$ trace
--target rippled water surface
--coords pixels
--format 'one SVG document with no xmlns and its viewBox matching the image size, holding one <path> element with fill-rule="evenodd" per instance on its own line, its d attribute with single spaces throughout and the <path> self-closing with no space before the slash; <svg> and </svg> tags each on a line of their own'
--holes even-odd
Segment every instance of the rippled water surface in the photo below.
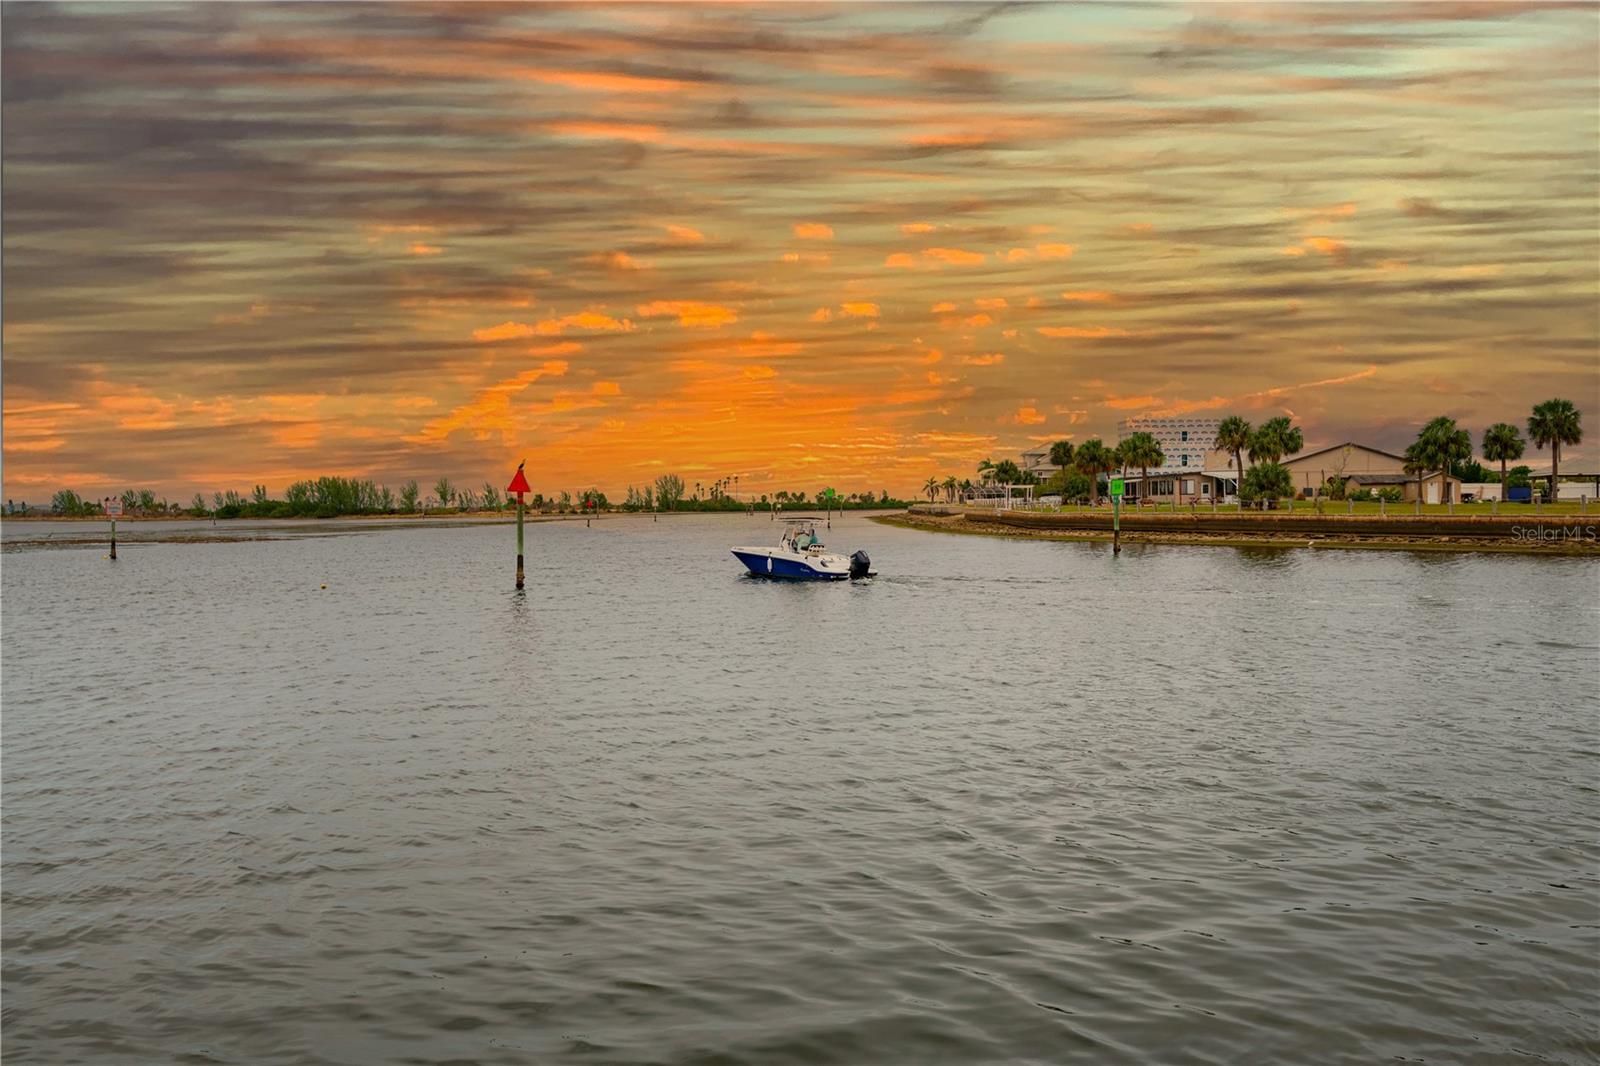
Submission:
<svg viewBox="0 0 1600 1066">
<path fill-rule="evenodd" d="M 533 525 L 527 595 L 513 594 L 510 528 L 403 529 L 219 544 L 127 544 L 114 564 L 93 547 L 12 549 L 3 556 L 4 1053 L 7 1063 L 1302 1063 L 1595 1061 L 1599 994 L 1600 564 L 1588 559 L 1132 546 L 1115 560 L 1104 547 L 914 533 L 851 518 L 834 524 L 833 545 L 868 549 L 881 576 L 855 585 L 781 585 L 743 578 L 726 547 L 772 537 L 766 518 L 712 516 Z"/>
</svg>

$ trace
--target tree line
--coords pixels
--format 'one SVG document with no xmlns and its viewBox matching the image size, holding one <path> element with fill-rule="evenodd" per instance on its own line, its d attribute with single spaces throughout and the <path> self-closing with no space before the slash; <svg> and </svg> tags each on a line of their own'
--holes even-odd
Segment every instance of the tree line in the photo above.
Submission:
<svg viewBox="0 0 1600 1066">
<path fill-rule="evenodd" d="M 337 477 L 323 477 L 291 483 L 281 498 L 272 498 L 264 485 L 256 485 L 248 496 L 235 490 L 215 491 L 209 498 L 198 492 L 187 505 L 160 498 L 150 489 L 126 490 L 117 497 L 125 515 L 152 517 L 267 518 L 327 518 L 359 515 L 500 512 L 514 509 L 516 500 L 489 482 L 476 489 L 458 485 L 446 476 L 435 480 L 428 495 L 415 479 L 404 482 L 397 491 L 371 480 Z M 840 509 L 905 506 L 906 501 L 893 498 L 886 489 L 877 494 L 862 491 L 828 497 L 829 490 L 819 490 L 813 502 L 806 492 L 783 491 L 744 499 L 728 491 L 739 481 L 738 476 L 707 483 L 696 482 L 690 495 L 681 476 L 668 473 L 641 490 L 630 485 L 621 511 L 722 511 L 787 509 L 810 506 Z M 587 513 L 620 509 L 601 490 L 594 488 L 575 492 L 532 493 L 526 502 L 533 510 L 546 513 Z M 107 500 L 87 500 L 71 489 L 62 489 L 52 496 L 50 513 L 67 517 L 103 515 Z M 16 513 L 15 501 L 7 501 L 7 513 Z"/>
<path fill-rule="evenodd" d="M 811 507 L 837 510 L 904 507 L 908 502 L 891 496 L 887 489 L 840 494 L 826 488 L 817 490 L 814 497 L 803 491 L 780 490 L 770 494 L 739 496 L 728 490 L 737 488 L 738 476 L 711 482 L 695 482 L 692 494 L 679 474 L 664 474 L 641 488 L 629 485 L 620 509 L 631 512 L 672 511 L 705 512 L 767 511 Z"/>
</svg>

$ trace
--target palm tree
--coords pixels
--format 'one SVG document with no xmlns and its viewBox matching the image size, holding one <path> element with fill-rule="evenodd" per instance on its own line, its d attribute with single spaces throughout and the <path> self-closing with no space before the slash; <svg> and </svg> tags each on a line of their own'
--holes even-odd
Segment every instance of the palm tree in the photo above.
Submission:
<svg viewBox="0 0 1600 1066">
<path fill-rule="evenodd" d="M 1074 464 L 1078 470 L 1086 475 L 1090 481 L 1091 506 L 1098 506 L 1098 477 L 1116 468 L 1117 463 L 1115 452 L 1107 447 L 1097 438 L 1090 438 L 1077 447 L 1074 457 Z"/>
<path fill-rule="evenodd" d="M 928 495 L 930 502 L 933 502 L 934 496 L 938 489 L 939 483 L 936 477 L 929 477 L 923 487 L 923 491 Z"/>
<path fill-rule="evenodd" d="M 1294 496 L 1292 476 L 1287 468 L 1273 460 L 1253 465 L 1241 484 L 1240 489 L 1241 500 L 1247 502 L 1260 502 L 1263 509 L 1280 498 Z"/>
<path fill-rule="evenodd" d="M 1485 457 L 1492 462 L 1499 460 L 1501 467 L 1501 500 L 1506 499 L 1507 483 L 1507 461 L 1521 458 L 1524 452 L 1525 442 L 1516 426 L 1502 422 L 1491 426 L 1485 430 L 1483 437 L 1483 450 Z"/>
<path fill-rule="evenodd" d="M 1213 448 L 1231 453 L 1236 467 L 1236 486 L 1242 487 L 1243 479 L 1242 453 L 1249 445 L 1252 435 L 1252 426 L 1240 416 L 1235 415 L 1224 418 L 1220 424 Z"/>
<path fill-rule="evenodd" d="M 996 465 L 990 458 L 985 458 L 977 464 L 977 472 L 982 480 L 986 482 L 990 479 Z"/>
<path fill-rule="evenodd" d="M 1570 400 L 1552 399 L 1535 406 L 1527 422 L 1529 436 L 1537 448 L 1549 446 L 1552 452 L 1551 485 L 1551 499 L 1559 499 L 1558 480 L 1561 445 L 1576 445 L 1582 441 L 1581 414 Z"/>
<path fill-rule="evenodd" d="M 1286 456 L 1295 454 L 1303 448 L 1303 439 L 1300 429 L 1292 425 L 1289 418 L 1280 416 L 1264 422 L 1251 436 L 1247 445 L 1252 463 L 1263 462 L 1277 462 Z"/>
<path fill-rule="evenodd" d="M 1141 471 L 1139 498 L 1141 502 L 1149 493 L 1148 471 L 1151 466 L 1159 467 L 1165 463 L 1165 455 L 1158 441 L 1149 432 L 1142 431 L 1132 434 L 1118 445 L 1118 450 L 1125 462 L 1139 467 Z"/>
<path fill-rule="evenodd" d="M 957 485 L 957 479 L 952 475 L 946 477 L 942 483 L 948 502 L 954 502 Z"/>
<path fill-rule="evenodd" d="M 1418 501 L 1424 499 L 1423 486 L 1425 474 L 1430 471 L 1443 471 L 1447 476 L 1452 464 L 1470 459 L 1472 452 L 1470 434 L 1465 430 L 1459 429 L 1454 419 L 1441 415 L 1425 425 L 1414 442 L 1406 449 L 1404 470 L 1418 476 Z"/>
<path fill-rule="evenodd" d="M 1052 465 L 1062 469 L 1072 466 L 1074 449 L 1072 442 L 1068 440 L 1061 440 L 1053 443 L 1049 451 L 1049 460 Z"/>
</svg>

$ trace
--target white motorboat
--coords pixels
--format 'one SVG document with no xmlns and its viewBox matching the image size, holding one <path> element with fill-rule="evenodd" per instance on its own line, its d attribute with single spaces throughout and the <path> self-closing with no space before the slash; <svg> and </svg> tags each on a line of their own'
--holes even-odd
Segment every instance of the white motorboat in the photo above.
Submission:
<svg viewBox="0 0 1600 1066">
<path fill-rule="evenodd" d="M 817 535 L 818 518 L 788 518 L 783 520 L 783 527 L 776 547 L 735 547 L 730 550 L 747 568 L 751 574 L 764 577 L 810 580 L 843 580 L 870 576 L 870 559 L 864 551 L 857 551 L 848 557 L 826 549 Z"/>
</svg>

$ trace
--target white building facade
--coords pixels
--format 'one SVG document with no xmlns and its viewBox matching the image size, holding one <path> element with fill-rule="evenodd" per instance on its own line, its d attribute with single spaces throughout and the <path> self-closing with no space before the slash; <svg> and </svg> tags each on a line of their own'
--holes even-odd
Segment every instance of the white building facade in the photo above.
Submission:
<svg viewBox="0 0 1600 1066">
<path fill-rule="evenodd" d="M 1150 474 L 1197 474 L 1212 464 L 1213 447 L 1221 422 L 1219 418 L 1179 417 L 1175 418 L 1134 418 L 1118 422 L 1118 443 L 1139 432 L 1148 432 L 1160 444 L 1166 462 L 1159 468 L 1151 468 Z"/>
</svg>

